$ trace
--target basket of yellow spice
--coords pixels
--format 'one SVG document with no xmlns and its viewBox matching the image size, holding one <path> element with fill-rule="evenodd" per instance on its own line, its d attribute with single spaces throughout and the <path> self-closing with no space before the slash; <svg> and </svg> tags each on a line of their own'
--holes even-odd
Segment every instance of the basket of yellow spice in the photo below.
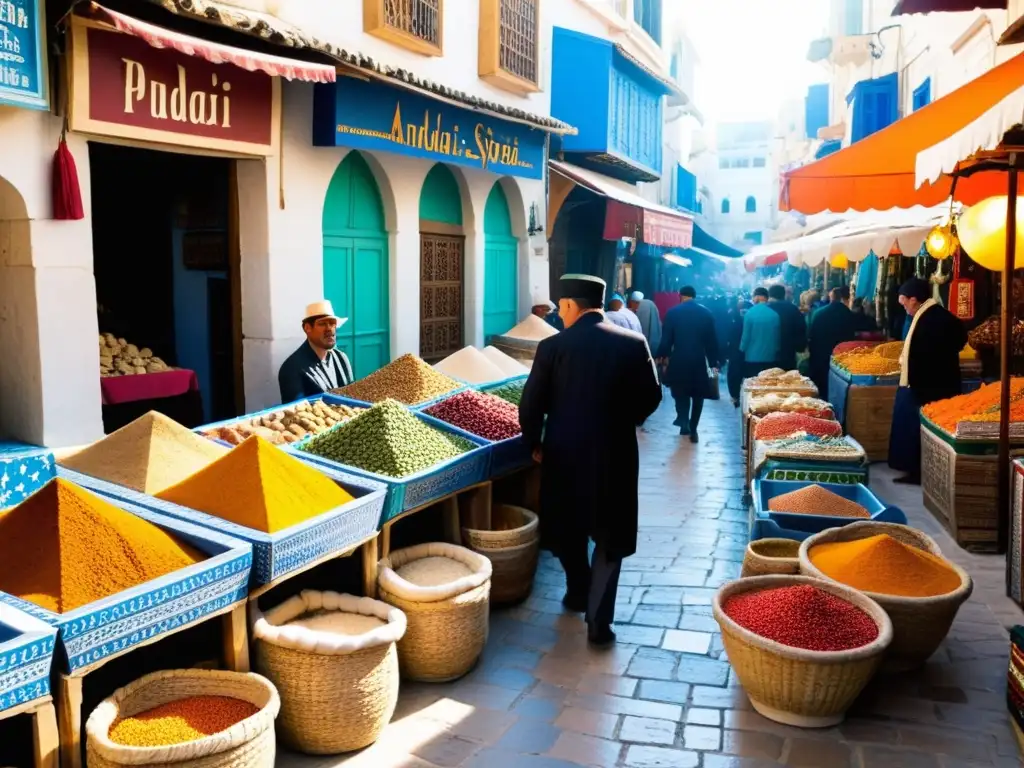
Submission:
<svg viewBox="0 0 1024 768">
<path fill-rule="evenodd" d="M 407 618 L 407 632 L 398 645 L 400 670 L 404 678 L 424 682 L 444 682 L 456 679 L 470 671 L 482 652 L 487 639 L 492 565 L 487 558 L 468 549 L 448 543 L 427 543 L 399 550 L 379 562 L 378 589 L 382 601 L 402 610 Z"/>
<path fill-rule="evenodd" d="M 257 674 L 207 670 L 169 670 L 150 674 L 116 691 L 93 711 L 86 724 L 86 751 L 89 768 L 114 768 L 121 766 L 152 768 L 180 765 L 190 768 L 274 768 L 276 752 L 274 722 L 280 707 L 278 692 L 270 682 Z"/>
<path fill-rule="evenodd" d="M 406 631 L 406 616 L 398 609 L 376 600 L 332 592 L 306 590 L 263 613 L 253 610 L 256 669 L 269 678 L 279 690 L 283 707 L 276 727 L 285 745 L 309 754 L 336 754 L 361 749 L 375 742 L 393 715 L 398 700 L 399 672 L 396 644 Z"/>
<path fill-rule="evenodd" d="M 892 620 L 894 637 L 887 653 L 886 666 L 893 671 L 905 671 L 919 667 L 933 654 L 947 634 L 961 605 L 971 594 L 973 586 L 970 576 L 959 566 L 943 557 L 937 544 L 928 535 L 907 526 L 887 523 L 865 521 L 823 531 L 805 540 L 799 552 L 801 574 L 845 584 L 863 592 L 882 606 Z"/>
</svg>

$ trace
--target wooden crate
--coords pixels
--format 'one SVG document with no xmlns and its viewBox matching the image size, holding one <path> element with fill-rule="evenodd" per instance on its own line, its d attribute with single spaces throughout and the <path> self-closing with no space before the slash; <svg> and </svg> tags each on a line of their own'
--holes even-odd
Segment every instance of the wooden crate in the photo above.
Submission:
<svg viewBox="0 0 1024 768">
<path fill-rule="evenodd" d="M 873 385 L 869 386 L 850 385 L 847 391 L 845 406 L 845 431 L 863 447 L 869 462 L 887 461 L 893 410 L 897 390 L 896 386 Z"/>
<path fill-rule="evenodd" d="M 972 552 L 996 552 L 998 544 L 998 461 L 995 455 L 975 455 L 958 452 L 955 447 L 922 424 L 921 430 L 922 452 L 922 490 L 925 505 L 950 532 L 960 546 Z M 1019 448 L 1011 452 L 1017 456 L 1022 453 Z"/>
</svg>

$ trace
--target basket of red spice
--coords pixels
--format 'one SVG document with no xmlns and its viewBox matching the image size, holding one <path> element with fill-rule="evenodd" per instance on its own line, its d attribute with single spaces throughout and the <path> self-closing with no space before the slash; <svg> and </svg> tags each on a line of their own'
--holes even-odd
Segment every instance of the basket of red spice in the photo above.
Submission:
<svg viewBox="0 0 1024 768">
<path fill-rule="evenodd" d="M 737 580 L 721 586 L 714 599 L 713 610 L 729 660 L 755 709 L 766 718 L 789 725 L 811 728 L 829 727 L 838 723 L 877 670 L 892 638 L 892 625 L 884 610 L 868 597 L 843 585 L 802 576 L 770 575 Z"/>
<path fill-rule="evenodd" d="M 905 671 L 919 667 L 935 652 L 947 634 L 962 603 L 968 599 L 973 589 L 971 577 L 959 566 L 943 557 L 940 548 L 929 536 L 908 526 L 864 520 L 841 527 L 828 529 L 808 538 L 802 543 L 799 554 L 801 574 L 858 589 L 886 610 L 893 624 L 894 638 L 887 653 L 886 666 L 892 671 Z"/>
</svg>

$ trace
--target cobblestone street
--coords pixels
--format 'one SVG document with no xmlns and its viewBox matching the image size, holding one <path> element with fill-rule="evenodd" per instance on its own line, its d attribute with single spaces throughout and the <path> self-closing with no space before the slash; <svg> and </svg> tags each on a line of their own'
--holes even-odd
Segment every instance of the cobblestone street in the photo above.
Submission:
<svg viewBox="0 0 1024 768">
<path fill-rule="evenodd" d="M 874 466 L 873 486 L 885 501 L 903 506 L 914 524 L 936 537 L 943 551 L 969 570 L 976 580 L 974 595 L 962 608 L 948 640 L 922 671 L 876 680 L 841 726 L 815 732 L 777 725 L 755 714 L 727 664 L 710 606 L 715 587 L 738 575 L 747 539 L 747 513 L 740 501 L 743 480 L 736 411 L 726 402 L 707 404 L 697 445 L 692 445 L 672 427 L 671 401 L 668 396 L 641 436 L 640 551 L 624 563 L 616 616 L 617 646 L 606 652 L 588 650 L 582 618 L 562 611 L 564 577 L 556 560 L 543 556 L 532 598 L 517 608 L 493 612 L 488 647 L 478 667 L 462 680 L 446 685 L 403 685 L 396 717 L 375 746 L 347 758 L 309 758 L 280 753 L 277 764 L 289 768 L 364 767 L 569 768 L 573 766 L 628 766 L 632 768 L 764 768 L 777 765 L 830 768 L 956 768 L 1021 765 L 1004 701 L 1009 626 L 1024 617 L 1003 595 L 1003 558 L 971 556 L 957 549 L 921 505 L 919 489 L 895 491 L 886 467 Z"/>
</svg>

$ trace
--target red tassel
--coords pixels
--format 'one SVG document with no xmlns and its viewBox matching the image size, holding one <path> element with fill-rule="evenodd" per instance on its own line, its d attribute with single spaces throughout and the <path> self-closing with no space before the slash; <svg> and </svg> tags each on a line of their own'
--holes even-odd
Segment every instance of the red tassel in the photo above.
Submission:
<svg viewBox="0 0 1024 768">
<path fill-rule="evenodd" d="M 53 218 L 57 220 L 80 220 L 84 218 L 84 212 L 76 165 L 73 157 L 62 134 L 57 150 L 54 155 L 52 174 L 52 190 Z"/>
</svg>

